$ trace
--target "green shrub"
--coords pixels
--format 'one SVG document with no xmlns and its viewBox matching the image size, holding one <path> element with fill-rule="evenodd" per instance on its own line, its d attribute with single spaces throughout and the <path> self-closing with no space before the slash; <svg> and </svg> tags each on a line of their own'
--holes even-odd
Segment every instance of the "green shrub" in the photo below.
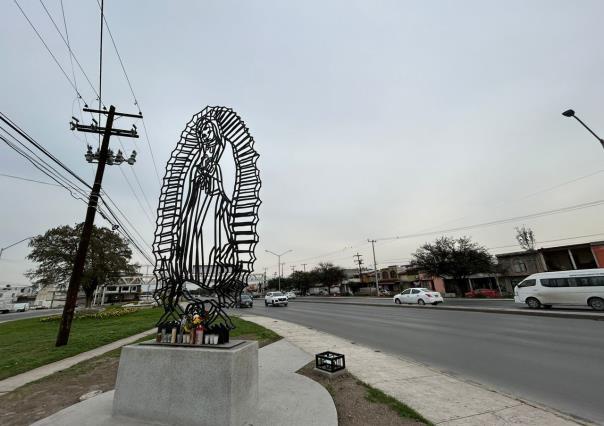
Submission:
<svg viewBox="0 0 604 426">
<path fill-rule="evenodd" d="M 126 308 L 118 307 L 112 307 L 99 312 L 86 312 L 84 313 L 76 312 L 73 319 L 75 320 L 86 319 L 93 319 L 100 320 L 119 317 L 136 312 L 140 310 L 140 308 L 130 307 Z M 61 318 L 60 314 L 55 316 L 45 317 L 40 319 L 40 322 L 50 322 L 59 321 Z"/>
</svg>

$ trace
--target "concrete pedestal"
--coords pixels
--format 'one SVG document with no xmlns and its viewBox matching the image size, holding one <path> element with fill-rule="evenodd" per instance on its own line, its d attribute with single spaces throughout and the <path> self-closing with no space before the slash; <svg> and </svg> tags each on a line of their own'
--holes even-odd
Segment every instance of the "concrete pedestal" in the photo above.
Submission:
<svg viewBox="0 0 604 426">
<path fill-rule="evenodd" d="M 240 426 L 250 424 L 258 403 L 258 344 L 254 341 L 242 341 L 233 347 L 221 349 L 210 347 L 186 347 L 142 344 L 127 346 L 122 349 L 113 404 L 113 415 L 151 422 L 173 425 L 219 425 Z"/>
</svg>

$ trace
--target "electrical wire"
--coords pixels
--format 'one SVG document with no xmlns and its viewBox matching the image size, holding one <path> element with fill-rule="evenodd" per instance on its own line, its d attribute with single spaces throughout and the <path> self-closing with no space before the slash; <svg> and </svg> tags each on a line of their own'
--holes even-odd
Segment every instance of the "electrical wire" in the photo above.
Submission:
<svg viewBox="0 0 604 426">
<path fill-rule="evenodd" d="M 377 238 L 378 241 L 398 240 L 438 234 L 442 234 L 478 228 L 488 227 L 496 225 L 519 221 L 521 220 L 538 218 L 562 213 L 594 207 L 604 204 L 604 199 L 601 199 L 555 209 L 549 210 L 508 218 L 471 225 L 433 231 L 414 233 L 398 236 Z"/>
<path fill-rule="evenodd" d="M 0 173 L 0 176 L 6 177 L 14 179 L 26 181 L 41 184 L 53 186 L 61 186 L 61 185 L 54 183 L 46 182 L 22 177 L 3 173 Z"/>
<path fill-rule="evenodd" d="M 133 87 L 116 44 L 115 40 L 111 31 L 105 15 L 101 13 L 103 19 L 105 23 L 106 28 L 119 61 L 121 68 L 126 80 L 128 85 L 134 101 L 134 105 L 138 107 L 140 114 L 141 107 L 137 97 L 133 89 Z M 147 146 L 149 150 L 154 168 L 155 173 L 159 184 L 161 187 L 161 178 L 158 169 L 154 154 L 148 132 L 144 117 L 142 120 L 143 128 L 147 142 Z M 103 8 L 103 4 L 96 0 L 99 7 L 102 12 Z"/>
<path fill-rule="evenodd" d="M 88 196 L 85 189 L 92 189 L 85 181 L 76 174 L 13 122 L 4 114 L 0 112 L 0 119 L 9 125 L 12 130 L 16 132 L 22 137 L 63 169 L 69 173 L 77 182 L 64 175 L 47 162 L 42 159 L 29 148 L 25 143 L 20 141 L 6 129 L 2 126 L 0 129 L 7 134 L 18 143 L 28 150 L 21 149 L 5 137 L 0 134 L 0 140 L 4 141 L 7 145 L 23 156 L 29 161 L 38 169 L 60 185 L 69 191 L 73 197 L 80 200 L 88 205 Z M 104 197 L 106 197 L 134 231 L 141 239 L 147 247 L 151 248 L 128 218 L 104 190 L 102 195 L 98 198 L 105 208 L 115 220 L 111 221 L 103 211 L 97 207 L 97 211 L 113 226 L 117 222 L 119 225 L 120 233 L 124 235 L 146 260 L 152 259 L 149 253 L 142 249 L 140 245 L 132 236 L 118 216 L 107 203 Z"/>
<path fill-rule="evenodd" d="M 38 0 L 44 9 L 48 17 L 52 23 L 55 29 L 68 49 L 72 68 L 72 72 L 74 81 L 74 85 L 77 90 L 77 81 L 75 75 L 73 71 L 73 59 L 75 61 L 93 91 L 98 98 L 100 95 L 96 90 L 90 79 L 87 74 L 78 60 L 69 43 L 66 23 L 63 6 L 63 1 L 61 0 L 61 8 L 63 13 L 63 17 L 66 34 L 67 39 L 64 37 L 55 21 L 47 8 L 42 0 Z"/>
<path fill-rule="evenodd" d="M 25 12 L 20 5 L 17 0 L 13 0 L 38 37 L 61 71 L 79 98 L 83 99 L 75 84 L 71 80 L 59 62 L 56 57 L 48 46 L 44 39 L 33 24 Z"/>
</svg>

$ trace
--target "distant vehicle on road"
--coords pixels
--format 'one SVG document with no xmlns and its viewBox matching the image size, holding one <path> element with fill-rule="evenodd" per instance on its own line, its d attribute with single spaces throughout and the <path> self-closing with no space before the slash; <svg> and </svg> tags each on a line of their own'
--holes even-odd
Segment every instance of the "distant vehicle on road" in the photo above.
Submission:
<svg viewBox="0 0 604 426">
<path fill-rule="evenodd" d="M 499 298 L 501 297 L 500 293 L 496 290 L 490 289 L 475 289 L 473 290 L 465 293 L 465 297 L 468 298 Z"/>
<path fill-rule="evenodd" d="M 286 293 L 286 298 L 287 296 L 288 300 L 290 299 L 294 299 L 296 298 L 296 294 L 292 291 Z"/>
<path fill-rule="evenodd" d="M 29 304 L 27 303 L 14 303 L 12 306 L 11 311 L 14 312 L 24 312 L 28 310 L 29 310 Z"/>
<path fill-rule="evenodd" d="M 393 299 L 396 304 L 417 304 L 422 305 L 429 304 L 436 305 L 443 302 L 443 299 L 440 293 L 424 288 L 411 288 L 403 291 L 402 293 L 395 295 Z"/>
<path fill-rule="evenodd" d="M 4 302 L 0 302 L 0 312 L 1 314 L 10 312 L 12 308 L 12 304 L 10 303 Z"/>
<path fill-rule="evenodd" d="M 286 306 L 288 305 L 288 300 L 286 296 L 282 293 L 280 292 L 268 292 L 265 296 L 265 306 L 277 306 L 281 305 Z"/>
<path fill-rule="evenodd" d="M 519 303 L 526 303 L 528 307 L 534 309 L 542 307 L 549 308 L 556 304 L 589 306 L 595 310 L 604 311 L 604 268 L 599 269 L 579 270 L 541 273 L 531 275 L 514 288 L 514 302 Z"/>
<path fill-rule="evenodd" d="M 241 294 L 238 306 L 240 308 L 248 307 L 251 308 L 253 307 L 253 298 L 248 294 Z"/>
</svg>

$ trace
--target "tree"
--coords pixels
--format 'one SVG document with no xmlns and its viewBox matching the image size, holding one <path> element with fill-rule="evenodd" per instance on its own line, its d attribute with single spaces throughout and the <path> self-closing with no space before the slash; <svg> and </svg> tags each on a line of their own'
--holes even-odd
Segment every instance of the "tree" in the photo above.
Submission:
<svg viewBox="0 0 604 426">
<path fill-rule="evenodd" d="M 433 243 L 427 243 L 420 247 L 416 252 L 412 254 L 411 266 L 418 269 L 422 272 L 431 274 L 435 276 L 451 276 L 455 281 L 456 292 L 460 295 L 461 291 L 460 282 L 473 274 L 481 272 L 494 272 L 496 264 L 493 258 L 485 247 L 471 241 L 470 237 L 462 237 L 455 239 L 448 237 L 441 237 Z"/>
<path fill-rule="evenodd" d="M 331 263 L 321 263 L 312 271 L 315 275 L 317 280 L 323 284 L 329 287 L 339 285 L 346 277 L 344 270 L 340 267 L 336 266 Z"/>
<path fill-rule="evenodd" d="M 516 238 L 521 248 L 527 251 L 533 251 L 535 248 L 535 241 L 534 234 L 531 228 L 525 227 L 524 225 L 520 228 L 516 227 Z"/>
<path fill-rule="evenodd" d="M 300 271 L 295 271 L 290 275 L 289 279 L 293 287 L 299 289 L 302 294 L 306 294 L 308 290 L 312 285 L 318 281 L 316 273 L 312 271 L 308 272 Z"/>
<path fill-rule="evenodd" d="M 49 229 L 45 234 L 34 237 L 28 245 L 33 249 L 26 258 L 39 264 L 34 270 L 28 271 L 25 275 L 37 285 L 42 286 L 68 281 L 73 271 L 75 257 L 82 230 L 83 224 L 79 224 L 74 227 L 68 225 Z M 81 285 L 86 297 L 86 307 L 90 306 L 96 288 L 112 279 L 122 275 L 131 275 L 137 272 L 138 265 L 130 263 L 132 253 L 127 242 L 118 234 L 107 228 L 94 226 L 87 255 Z"/>
</svg>

